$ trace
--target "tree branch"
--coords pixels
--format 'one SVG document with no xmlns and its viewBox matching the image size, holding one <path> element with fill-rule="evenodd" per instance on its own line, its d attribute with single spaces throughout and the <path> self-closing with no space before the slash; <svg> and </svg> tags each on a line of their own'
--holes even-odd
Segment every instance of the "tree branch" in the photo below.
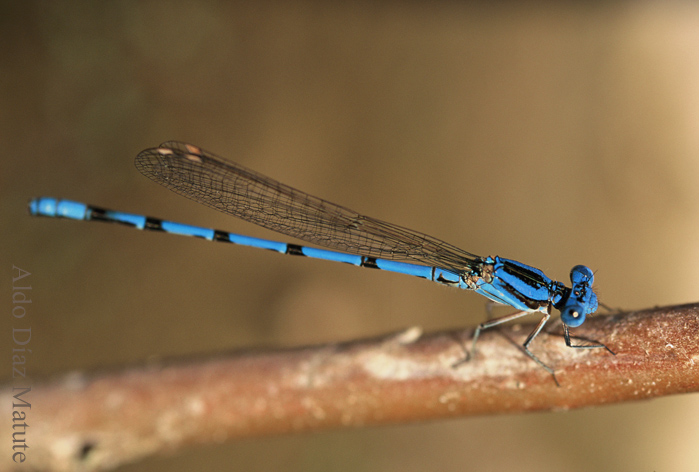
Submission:
<svg viewBox="0 0 699 472">
<path fill-rule="evenodd" d="M 157 453 L 172 452 L 189 445 L 261 435 L 304 432 L 471 415 L 548 410 L 560 410 L 643 399 L 699 390 L 699 304 L 592 317 L 572 334 L 606 343 L 617 355 L 601 349 L 585 350 L 566 348 L 560 324 L 553 334 L 542 333 L 532 345 L 532 350 L 554 369 L 562 387 L 557 388 L 551 376 L 518 348 L 534 325 L 517 325 L 483 332 L 475 360 L 452 367 L 463 355 L 473 330 L 423 334 L 418 327 L 380 338 L 284 350 L 236 353 L 216 359 L 144 366 L 99 374 L 70 374 L 61 379 L 33 386 L 29 397 L 33 407 L 27 416 L 30 465 L 48 470 L 84 470 L 109 468 Z M 0 470 L 12 469 L 11 455 L 5 447 L 0 454 Z M 12 387 L 7 385 L 0 391 L 3 404 L 12 404 Z M 9 427 L 7 415 L 3 415 L 0 424 Z"/>
</svg>

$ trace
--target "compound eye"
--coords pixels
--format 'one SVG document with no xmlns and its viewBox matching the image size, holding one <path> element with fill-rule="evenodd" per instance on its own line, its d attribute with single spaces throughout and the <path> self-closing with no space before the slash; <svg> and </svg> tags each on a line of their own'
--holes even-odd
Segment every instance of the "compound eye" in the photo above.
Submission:
<svg viewBox="0 0 699 472">
<path fill-rule="evenodd" d="M 570 277 L 573 285 L 581 284 L 592 285 L 594 280 L 594 275 L 591 269 L 583 265 L 576 265 L 571 271 Z"/>
</svg>

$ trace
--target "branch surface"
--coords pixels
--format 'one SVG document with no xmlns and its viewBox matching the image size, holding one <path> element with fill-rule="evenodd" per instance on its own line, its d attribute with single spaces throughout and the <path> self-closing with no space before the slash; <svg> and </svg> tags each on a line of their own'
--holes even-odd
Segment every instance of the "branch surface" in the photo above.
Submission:
<svg viewBox="0 0 699 472">
<path fill-rule="evenodd" d="M 551 376 L 518 348 L 534 325 L 517 325 L 482 332 L 476 358 L 455 368 L 471 338 L 472 329 L 423 335 L 417 327 L 379 338 L 283 350 L 234 353 L 227 356 L 202 360 L 134 367 L 94 374 L 75 373 L 33 386 L 29 397 L 33 407 L 27 416 L 28 467 L 54 471 L 108 469 L 155 454 L 173 452 L 194 444 L 216 443 L 235 438 L 437 419 L 458 416 L 534 411 L 561 410 L 645 399 L 699 390 L 699 304 L 591 317 L 583 326 L 570 331 L 574 335 L 603 342 L 618 354 L 614 356 L 603 349 L 582 350 L 565 347 L 560 328 L 539 335 L 530 348 L 542 361 L 554 368 L 561 386 L 557 388 Z M 3 447 L 0 451 L 0 470 L 13 470 L 12 452 Z M 2 405 L 12 405 L 12 386 L 0 388 Z M 12 430 L 11 415 L 5 414 L 0 419 L 4 431 Z"/>
</svg>

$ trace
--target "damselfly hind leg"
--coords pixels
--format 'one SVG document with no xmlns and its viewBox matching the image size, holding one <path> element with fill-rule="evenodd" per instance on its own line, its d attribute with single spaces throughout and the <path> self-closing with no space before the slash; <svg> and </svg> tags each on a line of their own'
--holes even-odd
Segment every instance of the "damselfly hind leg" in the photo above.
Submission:
<svg viewBox="0 0 699 472">
<path fill-rule="evenodd" d="M 477 342 L 480 336 L 481 331 L 514 320 L 532 313 L 529 311 L 520 311 L 484 322 L 479 325 L 474 332 L 473 339 L 471 343 L 471 349 L 465 353 L 465 357 L 451 365 L 455 368 L 464 363 L 469 361 L 475 357 Z M 556 385 L 560 387 L 559 383 L 552 368 L 547 365 L 528 349 L 531 343 L 541 331 L 546 323 L 550 318 L 550 314 L 546 312 L 534 329 L 529 335 L 522 346 L 525 353 L 552 376 Z"/>
</svg>

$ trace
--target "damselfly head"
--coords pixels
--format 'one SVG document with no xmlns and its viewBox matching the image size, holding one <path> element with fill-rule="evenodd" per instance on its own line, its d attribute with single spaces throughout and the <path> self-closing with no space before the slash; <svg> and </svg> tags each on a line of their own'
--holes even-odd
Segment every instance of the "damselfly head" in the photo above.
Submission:
<svg viewBox="0 0 699 472">
<path fill-rule="evenodd" d="M 568 299 L 561 310 L 561 319 L 568 327 L 576 327 L 583 324 L 587 315 L 595 312 L 598 307 L 598 302 L 596 294 L 592 291 L 592 286 L 594 279 L 593 273 L 588 267 L 581 265 L 576 265 L 571 271 L 571 279 L 572 287 Z"/>
</svg>

